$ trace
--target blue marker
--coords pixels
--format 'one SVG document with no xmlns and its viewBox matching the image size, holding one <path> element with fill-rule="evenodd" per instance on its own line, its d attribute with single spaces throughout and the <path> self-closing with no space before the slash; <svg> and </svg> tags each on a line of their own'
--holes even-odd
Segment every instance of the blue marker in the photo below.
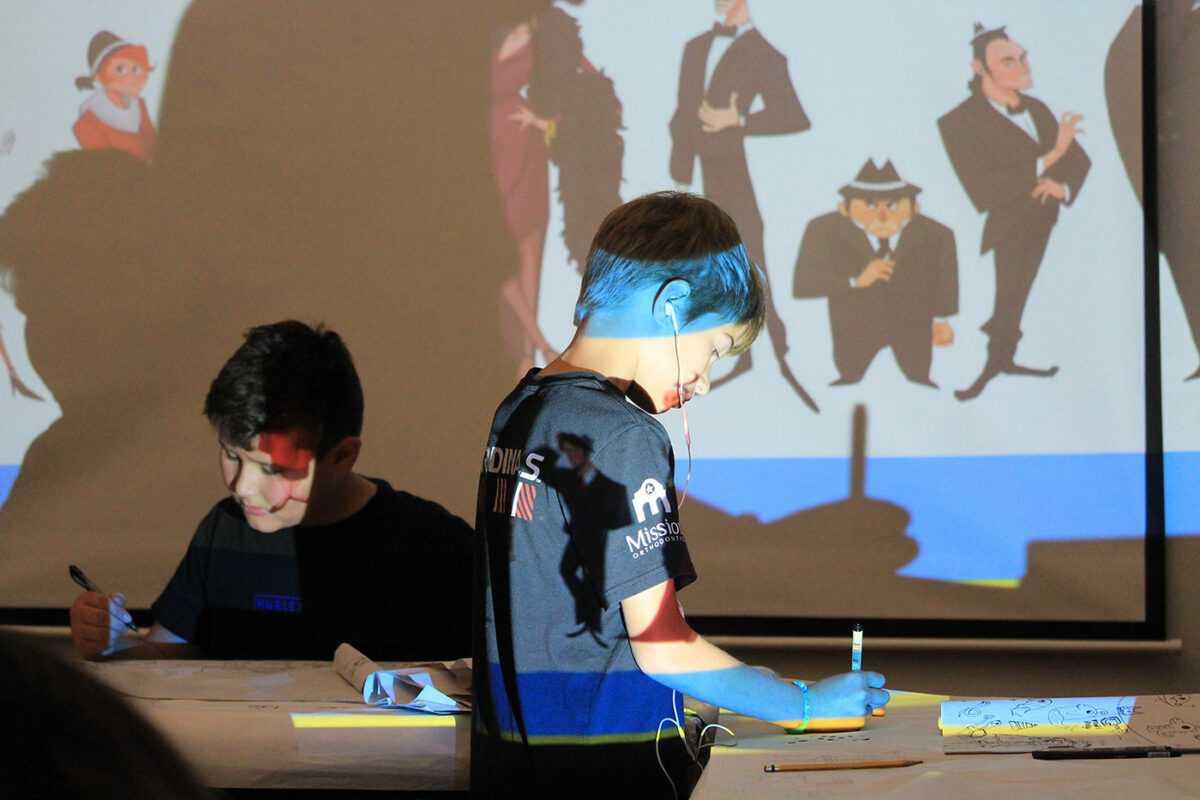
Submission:
<svg viewBox="0 0 1200 800">
<path fill-rule="evenodd" d="M 851 670 L 856 671 L 861 670 L 862 662 L 863 630 L 862 623 L 856 623 L 852 632 L 852 647 Z"/>
</svg>

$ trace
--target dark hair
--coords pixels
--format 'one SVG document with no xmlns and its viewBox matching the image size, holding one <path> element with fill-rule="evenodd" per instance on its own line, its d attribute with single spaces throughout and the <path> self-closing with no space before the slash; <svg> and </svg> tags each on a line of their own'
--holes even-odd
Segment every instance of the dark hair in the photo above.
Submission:
<svg viewBox="0 0 1200 800">
<path fill-rule="evenodd" d="M 245 340 L 212 382 L 203 409 L 222 442 L 246 449 L 255 435 L 265 432 L 278 432 L 299 429 L 309 437 L 307 444 L 319 458 L 345 437 L 361 434 L 364 403 L 361 385 L 349 352 L 339 335 L 318 325 L 315 329 L 294 319 L 252 328 L 245 335 Z"/>
<path fill-rule="evenodd" d="M 688 281 L 691 291 L 683 323 L 710 312 L 748 327 L 748 334 L 738 346 L 744 350 L 762 328 L 766 314 L 765 281 L 758 267 L 750 262 L 733 219 L 713 202 L 697 195 L 670 191 L 648 194 L 620 206 L 607 215 L 593 239 L 576 308 L 576 324 L 581 324 L 592 312 L 619 304 L 641 288 L 679 278 Z"/>
<path fill-rule="evenodd" d="M 0 797 L 115 797 L 152 800 L 159 798 L 216 798 L 217 794 L 204 788 L 180 755 L 158 731 L 138 715 L 117 692 L 86 674 L 31 636 L 0 630 L 0 695 L 7 733 L 0 762 Z"/>
<path fill-rule="evenodd" d="M 983 31 L 973 38 L 971 42 L 972 50 L 972 60 L 979 60 L 985 72 L 990 72 L 987 66 L 986 57 L 986 49 L 991 42 L 999 40 L 1009 40 L 1005 26 L 995 29 Z M 982 77 L 976 73 L 967 84 L 969 90 L 973 93 L 979 93 L 982 89 Z"/>
</svg>

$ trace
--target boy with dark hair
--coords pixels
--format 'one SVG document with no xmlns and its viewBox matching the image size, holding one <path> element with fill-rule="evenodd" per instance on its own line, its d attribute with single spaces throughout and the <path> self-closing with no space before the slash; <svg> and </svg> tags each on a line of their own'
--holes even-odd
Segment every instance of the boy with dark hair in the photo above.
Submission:
<svg viewBox="0 0 1200 800">
<path fill-rule="evenodd" d="M 577 335 L 557 360 L 528 374 L 497 410 L 484 458 L 477 515 L 474 704 L 471 792 L 477 797 L 686 797 L 699 774 L 700 758 L 683 735 L 682 695 L 797 729 L 856 727 L 888 698 L 881 675 L 869 671 L 837 676 L 807 687 L 790 684 L 740 663 L 693 632 L 684 619 L 674 592 L 696 579 L 678 519 L 671 440 L 654 416 L 708 391 L 712 363 L 748 348 L 764 323 L 765 301 L 762 275 L 749 262 L 733 221 L 710 201 L 688 194 L 658 193 L 629 202 L 609 214 L 594 239 L 576 311 Z M 571 464 L 573 442 L 588 442 L 587 479 L 615 487 L 590 501 L 612 506 L 579 508 L 585 492 L 566 490 L 559 458 Z"/>
<path fill-rule="evenodd" d="M 176 573 L 152 607 L 156 621 L 142 639 L 124 635 L 130 617 L 121 594 L 80 593 L 70 611 L 72 638 L 82 656 L 331 659 L 338 644 L 346 641 L 373 658 L 387 660 L 452 659 L 470 650 L 470 598 L 461 588 L 470 579 L 471 528 L 440 506 L 352 471 L 362 446 L 363 392 L 349 352 L 337 333 L 290 320 L 252 329 L 210 386 L 204 409 L 220 443 L 222 477 L 232 496 L 218 503 L 200 524 Z"/>
</svg>

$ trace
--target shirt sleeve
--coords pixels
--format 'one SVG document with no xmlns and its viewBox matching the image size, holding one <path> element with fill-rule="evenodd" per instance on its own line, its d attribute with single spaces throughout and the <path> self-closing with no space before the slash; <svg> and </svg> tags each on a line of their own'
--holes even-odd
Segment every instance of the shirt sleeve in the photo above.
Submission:
<svg viewBox="0 0 1200 800">
<path fill-rule="evenodd" d="M 566 526 L 592 584 L 599 589 L 601 604 L 606 607 L 669 579 L 675 579 L 678 589 L 695 580 L 695 574 L 680 525 L 673 478 L 673 454 L 667 434 L 648 425 L 633 424 L 612 437 L 591 455 L 596 474 L 587 490 L 592 524 L 579 524 L 579 520 L 568 518 Z"/>
<path fill-rule="evenodd" d="M 205 643 L 197 640 L 201 617 L 207 605 L 208 555 L 211 551 L 214 535 L 221 512 L 218 506 L 213 508 L 198 527 L 184 556 L 166 587 L 151 607 L 156 621 L 176 635 L 191 643 L 204 647 Z"/>
</svg>

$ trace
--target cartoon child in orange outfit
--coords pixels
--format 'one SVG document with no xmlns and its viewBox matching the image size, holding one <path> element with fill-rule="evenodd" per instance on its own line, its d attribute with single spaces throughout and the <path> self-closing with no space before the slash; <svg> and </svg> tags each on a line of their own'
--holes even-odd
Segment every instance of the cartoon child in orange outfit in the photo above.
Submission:
<svg viewBox="0 0 1200 800">
<path fill-rule="evenodd" d="M 73 131 L 82 148 L 88 149 L 111 147 L 124 150 L 148 162 L 151 158 L 155 135 L 155 129 L 140 94 L 153 67 L 149 66 L 147 49 L 140 45 L 131 45 L 109 31 L 101 31 L 93 37 L 88 49 L 89 75 L 78 77 L 75 82 L 78 88 L 96 90 L 81 104 L 79 118 L 73 126 Z"/>
</svg>

